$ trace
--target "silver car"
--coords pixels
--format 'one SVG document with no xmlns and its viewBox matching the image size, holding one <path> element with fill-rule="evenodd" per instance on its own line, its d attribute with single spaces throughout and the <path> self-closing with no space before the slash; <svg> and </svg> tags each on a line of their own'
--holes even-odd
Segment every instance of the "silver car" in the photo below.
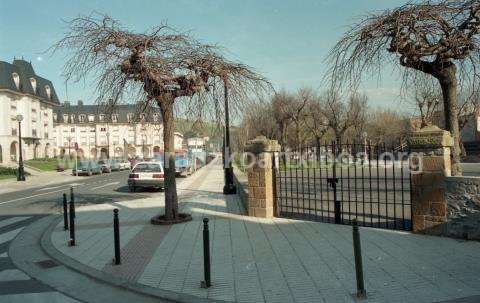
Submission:
<svg viewBox="0 0 480 303">
<path fill-rule="evenodd" d="M 155 188 L 159 189 L 164 188 L 164 170 L 162 164 L 159 162 L 137 162 L 133 168 L 128 177 L 128 183 L 129 191 L 134 192 L 138 188 Z"/>
</svg>

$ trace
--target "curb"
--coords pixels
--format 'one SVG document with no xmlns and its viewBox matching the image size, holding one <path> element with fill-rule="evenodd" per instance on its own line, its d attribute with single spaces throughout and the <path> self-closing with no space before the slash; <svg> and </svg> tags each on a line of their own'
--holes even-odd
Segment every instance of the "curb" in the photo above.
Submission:
<svg viewBox="0 0 480 303">
<path fill-rule="evenodd" d="M 59 263 L 79 273 L 104 283 L 143 295 L 146 295 L 155 298 L 182 303 L 231 303 L 234 301 L 226 301 L 216 300 L 198 297 L 191 295 L 155 288 L 137 283 L 133 283 L 122 278 L 116 277 L 85 265 L 67 256 L 55 248 L 51 240 L 51 234 L 55 228 L 62 219 L 61 215 L 55 215 L 55 217 L 47 228 L 43 232 L 40 241 L 40 245 L 47 255 Z"/>
</svg>

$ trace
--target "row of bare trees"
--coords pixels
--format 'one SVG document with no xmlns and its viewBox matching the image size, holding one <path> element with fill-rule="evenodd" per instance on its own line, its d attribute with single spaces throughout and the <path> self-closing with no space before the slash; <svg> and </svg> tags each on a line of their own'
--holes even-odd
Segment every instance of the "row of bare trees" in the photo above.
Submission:
<svg viewBox="0 0 480 303">
<path fill-rule="evenodd" d="M 250 108 L 244 115 L 243 120 L 236 137 L 236 143 L 241 150 L 248 139 L 260 135 L 278 140 L 283 148 L 297 149 L 307 146 L 315 146 L 333 140 L 340 142 L 353 141 L 362 138 L 377 143 L 385 143 L 391 145 L 397 144 L 409 134 L 410 122 L 407 117 L 397 112 L 383 109 L 370 109 L 367 104 L 367 97 L 359 93 L 353 93 L 345 97 L 334 91 L 328 91 L 320 93 L 308 88 L 303 88 L 294 93 L 283 90 L 277 93 L 267 102 L 261 102 Z"/>
</svg>

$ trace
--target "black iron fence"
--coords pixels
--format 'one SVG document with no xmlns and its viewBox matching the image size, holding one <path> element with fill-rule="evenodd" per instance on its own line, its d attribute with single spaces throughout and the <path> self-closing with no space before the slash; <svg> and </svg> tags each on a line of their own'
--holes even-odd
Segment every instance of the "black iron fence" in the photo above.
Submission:
<svg viewBox="0 0 480 303">
<path fill-rule="evenodd" d="M 411 230 L 411 211 L 409 155 L 404 144 L 390 147 L 383 145 L 373 145 L 369 143 L 350 143 L 338 144 L 334 142 L 313 147 L 306 147 L 277 154 L 274 158 L 275 194 L 277 211 L 280 216 L 285 217 L 343 224 L 350 224 L 357 219 L 358 225 L 391 229 Z"/>
</svg>

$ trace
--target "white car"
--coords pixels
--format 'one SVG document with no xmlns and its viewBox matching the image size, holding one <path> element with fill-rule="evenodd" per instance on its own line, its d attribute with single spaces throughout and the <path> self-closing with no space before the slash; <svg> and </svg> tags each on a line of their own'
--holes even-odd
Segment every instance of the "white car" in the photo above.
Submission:
<svg viewBox="0 0 480 303">
<path fill-rule="evenodd" d="M 120 160 L 118 161 L 120 168 L 120 170 L 129 170 L 130 168 L 130 162 L 125 160 Z"/>
<path fill-rule="evenodd" d="M 128 186 L 130 192 L 135 192 L 137 188 L 155 188 L 159 189 L 164 188 L 164 170 L 162 164 L 159 162 L 138 162 L 133 168 L 128 177 Z"/>
</svg>

